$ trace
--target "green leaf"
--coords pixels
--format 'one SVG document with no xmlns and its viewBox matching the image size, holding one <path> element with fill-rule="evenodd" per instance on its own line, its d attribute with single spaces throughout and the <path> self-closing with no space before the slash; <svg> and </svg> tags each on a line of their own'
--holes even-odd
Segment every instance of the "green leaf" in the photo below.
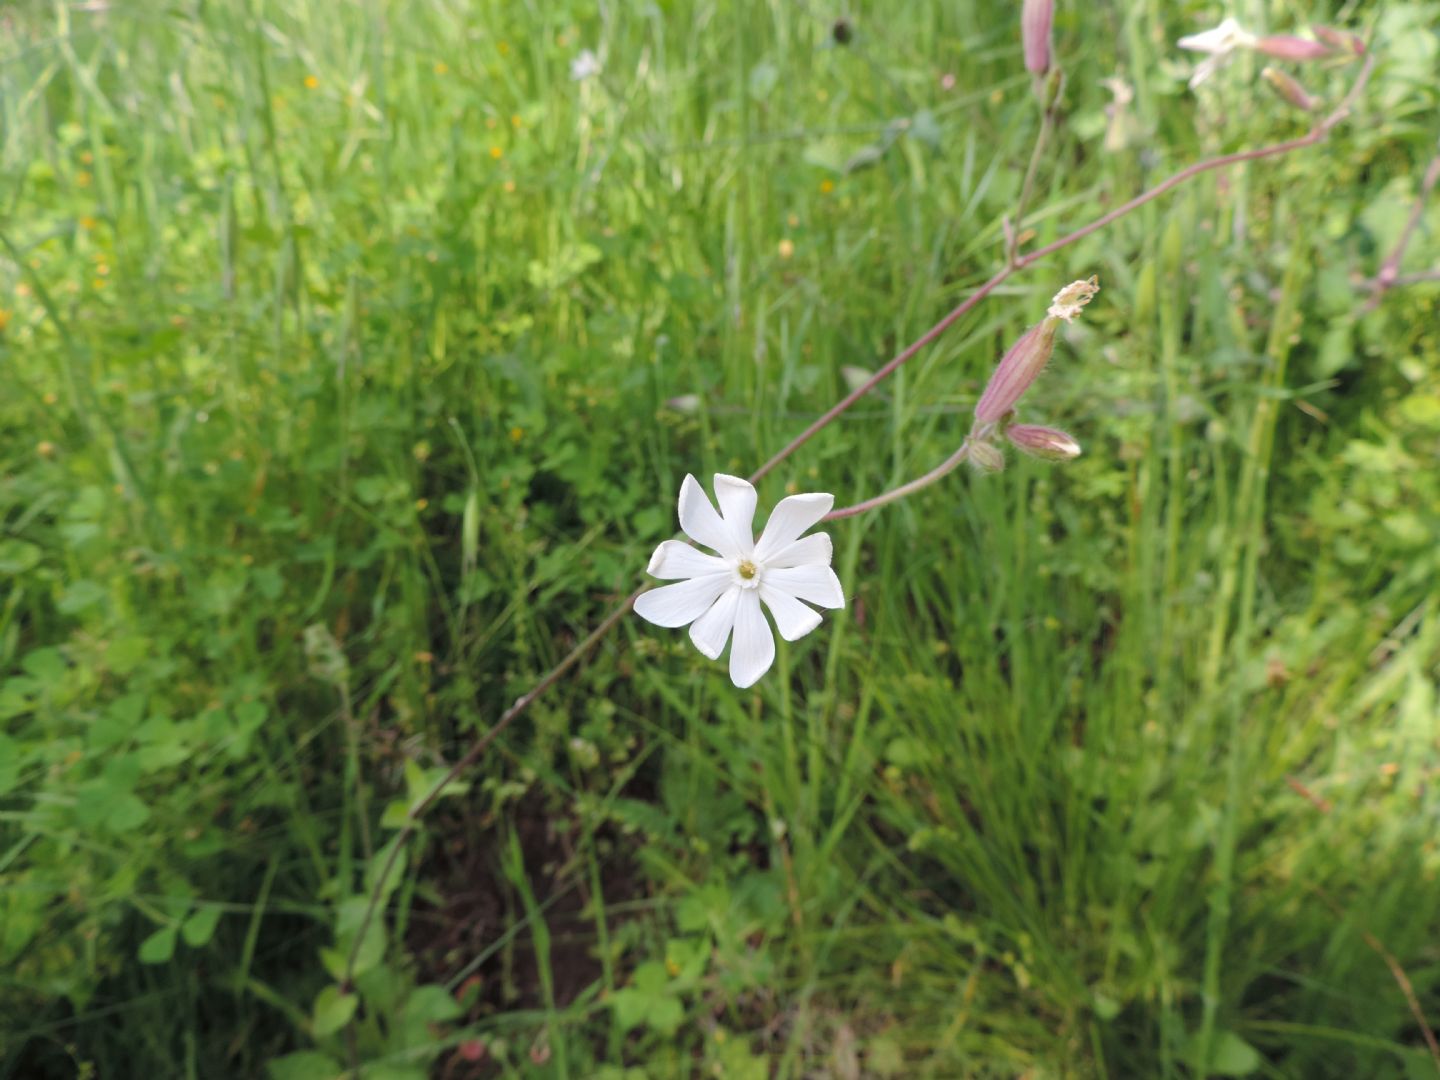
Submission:
<svg viewBox="0 0 1440 1080">
<path fill-rule="evenodd" d="M 181 929 L 182 936 L 187 945 L 197 948 L 206 945 L 214 935 L 221 915 L 221 909 L 217 906 L 206 906 L 199 909 L 184 922 Z"/>
<path fill-rule="evenodd" d="M 1256 1071 L 1262 1063 L 1262 1057 L 1258 1051 L 1235 1033 L 1226 1031 L 1220 1034 L 1211 1048 L 1209 1073 L 1222 1076 L 1246 1076 Z"/>
<path fill-rule="evenodd" d="M 271 1061 L 266 1065 L 270 1080 L 336 1080 L 344 1074 L 344 1069 L 327 1055 L 313 1051 L 301 1051 Z"/>
<path fill-rule="evenodd" d="M 141 943 L 138 952 L 138 957 L 141 962 L 147 964 L 160 964 L 168 962 L 174 954 L 177 942 L 178 930 L 176 926 L 171 925 L 154 932 Z"/>
<path fill-rule="evenodd" d="M 443 1023 L 459 1017 L 462 1013 L 462 1009 L 454 997 L 441 986 L 427 985 L 415 989 L 405 1003 L 402 1010 L 407 1019 L 422 1021 L 428 1023 Z"/>
<path fill-rule="evenodd" d="M 343 993 L 338 986 L 331 985 L 321 991 L 314 1004 L 312 1030 L 315 1038 L 322 1038 L 338 1031 L 352 1018 L 358 1008 L 359 1000 L 358 996 L 352 993 Z"/>
<path fill-rule="evenodd" d="M 404 800 L 392 800 L 386 807 L 381 819 L 381 826 L 385 828 L 392 828 L 396 829 L 403 828 L 409 821 L 409 806 Z"/>
<path fill-rule="evenodd" d="M 56 606 L 61 613 L 69 615 L 80 613 L 100 604 L 106 599 L 108 594 L 104 587 L 94 581 L 82 580 L 69 585 L 59 599 Z"/>
<path fill-rule="evenodd" d="M 115 783 L 105 780 L 98 780 L 88 784 L 76 794 L 75 815 L 78 822 L 88 828 L 97 828 L 119 833 L 133 830 L 146 822 L 150 815 L 148 808 L 133 792 Z"/>
<path fill-rule="evenodd" d="M 368 897 L 350 897 L 340 904 L 336 924 L 336 942 L 334 950 L 322 950 L 322 960 L 330 972 L 337 980 L 345 977 L 344 965 L 354 944 L 368 904 Z M 365 930 L 364 937 L 357 950 L 353 975 L 357 976 L 371 969 L 383 959 L 386 945 L 386 938 L 383 914 L 378 904 Z"/>
<path fill-rule="evenodd" d="M 12 539 L 0 540 L 0 575 L 18 575 L 32 569 L 41 562 L 42 550 L 37 546 L 29 542 Z"/>
<path fill-rule="evenodd" d="M 365 873 L 365 893 L 371 894 L 376 892 L 381 876 L 389 862 L 392 853 L 402 838 L 397 835 L 371 857 Z M 383 908 L 392 894 L 404 879 L 408 857 L 408 851 L 402 849 L 391 866 L 378 895 L 377 906 Z"/>
</svg>

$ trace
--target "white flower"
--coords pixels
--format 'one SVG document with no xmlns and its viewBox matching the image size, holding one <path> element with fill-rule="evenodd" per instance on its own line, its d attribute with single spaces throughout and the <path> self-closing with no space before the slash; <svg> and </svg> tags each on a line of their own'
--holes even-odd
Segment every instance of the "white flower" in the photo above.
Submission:
<svg viewBox="0 0 1440 1080">
<path fill-rule="evenodd" d="M 582 81 L 601 74 L 602 66 L 597 56 L 591 49 L 584 49 L 573 58 L 570 67 L 571 80 Z"/>
<path fill-rule="evenodd" d="M 709 659 L 718 659 L 734 629 L 729 668 L 732 681 L 740 689 L 753 685 L 772 665 L 775 653 L 773 636 L 760 607 L 763 600 L 784 640 L 796 641 L 819 625 L 822 616 L 802 601 L 828 608 L 843 608 L 846 602 L 839 580 L 831 569 L 832 544 L 823 532 L 802 537 L 833 507 L 833 495 L 820 493 L 792 495 L 782 500 L 770 515 L 758 542 L 753 538 L 752 523 L 757 501 L 755 487 L 741 478 L 716 473 L 714 483 L 720 514 L 692 475 L 686 475 L 679 496 L 679 523 L 686 536 L 718 553 L 718 557 L 704 553 L 686 543 L 672 540 L 661 543 L 648 563 L 648 574 L 664 580 L 684 580 L 643 593 L 633 605 L 638 615 L 665 628 L 689 626 L 692 643 Z"/>
<path fill-rule="evenodd" d="M 1246 31 L 1231 17 L 1227 17 L 1215 28 L 1201 33 L 1180 38 L 1177 43 L 1179 48 L 1211 54 L 1198 65 L 1188 84 L 1192 89 L 1200 85 L 1229 60 L 1230 54 L 1239 48 L 1253 47 L 1257 40 L 1255 36 Z"/>
</svg>

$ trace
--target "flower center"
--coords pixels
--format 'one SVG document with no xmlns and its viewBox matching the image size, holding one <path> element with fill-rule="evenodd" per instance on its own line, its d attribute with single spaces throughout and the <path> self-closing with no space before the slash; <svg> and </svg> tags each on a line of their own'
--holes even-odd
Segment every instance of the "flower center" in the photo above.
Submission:
<svg viewBox="0 0 1440 1080">
<path fill-rule="evenodd" d="M 752 589 L 759 586 L 761 574 L 761 569 L 752 559 L 744 558 L 735 565 L 735 570 L 742 588 Z"/>
</svg>

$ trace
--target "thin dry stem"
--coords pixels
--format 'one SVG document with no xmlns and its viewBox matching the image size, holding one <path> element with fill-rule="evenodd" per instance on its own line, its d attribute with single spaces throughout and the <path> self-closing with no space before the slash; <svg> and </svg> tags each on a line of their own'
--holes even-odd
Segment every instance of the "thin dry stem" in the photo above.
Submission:
<svg viewBox="0 0 1440 1080">
<path fill-rule="evenodd" d="M 1436 1070 L 1440 1074 L 1440 1043 L 1428 1021 L 1408 975 L 1397 959 L 1374 934 L 1361 924 L 1359 928 L 1362 939 L 1384 962 L 1405 998 L 1410 1011 L 1425 1041 Z M 1346 918 L 1345 910 L 1320 887 L 1310 886 L 1324 903 L 1340 918 Z"/>
</svg>

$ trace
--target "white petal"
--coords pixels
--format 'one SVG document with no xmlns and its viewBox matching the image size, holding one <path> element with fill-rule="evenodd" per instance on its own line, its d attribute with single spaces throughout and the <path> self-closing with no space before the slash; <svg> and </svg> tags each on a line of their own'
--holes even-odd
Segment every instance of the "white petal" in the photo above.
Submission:
<svg viewBox="0 0 1440 1080">
<path fill-rule="evenodd" d="M 633 610 L 642 617 L 659 626 L 674 627 L 685 626 L 703 615 L 731 583 L 734 578 L 727 572 L 692 579 L 648 591 L 636 599 Z"/>
<path fill-rule="evenodd" d="M 659 545 L 652 556 L 646 571 L 652 576 L 666 580 L 694 578 L 725 572 L 729 567 L 723 560 L 703 553 L 680 541 L 668 540 Z"/>
<path fill-rule="evenodd" d="M 762 583 L 759 590 L 762 599 L 771 612 L 781 637 L 788 641 L 796 641 L 816 628 L 821 622 L 820 614 L 786 593 Z"/>
<path fill-rule="evenodd" d="M 699 484 L 692 475 L 687 474 L 683 482 L 679 498 L 679 518 L 681 529 L 695 541 L 728 557 L 739 557 L 741 553 L 731 538 L 731 534 Z"/>
<path fill-rule="evenodd" d="M 832 543 L 828 534 L 816 533 L 805 537 L 791 544 L 763 561 L 768 568 L 782 568 L 806 565 L 830 565 L 832 558 Z"/>
<path fill-rule="evenodd" d="M 737 585 L 732 584 L 709 609 L 691 625 L 689 633 L 692 642 L 701 653 L 712 660 L 718 659 L 734 626 L 740 593 L 744 591 Z"/>
<path fill-rule="evenodd" d="M 766 585 L 802 600 L 828 608 L 843 608 L 845 604 L 843 590 L 837 577 L 828 566 L 811 564 L 779 569 L 766 568 L 764 581 Z"/>
<path fill-rule="evenodd" d="M 1243 29 L 1233 17 L 1227 17 L 1216 27 L 1210 30 L 1180 38 L 1177 42 L 1178 47 L 1186 50 L 1208 52 L 1218 54 L 1253 42 L 1253 36 Z"/>
<path fill-rule="evenodd" d="M 769 553 L 777 552 L 793 543 L 818 522 L 833 506 L 835 496 L 825 493 L 814 493 L 789 496 L 781 501 L 771 513 L 755 550 L 756 557 L 762 561 L 767 561 Z"/>
<path fill-rule="evenodd" d="M 753 550 L 754 539 L 752 527 L 757 498 L 756 490 L 746 480 L 724 474 L 714 474 L 714 488 L 722 516 L 731 536 L 741 555 L 749 555 Z"/>
<path fill-rule="evenodd" d="M 1223 55 L 1209 56 L 1197 66 L 1188 84 L 1189 88 L 1194 89 L 1205 82 L 1225 65 L 1227 57 Z"/>
<path fill-rule="evenodd" d="M 742 689 L 753 685 L 772 665 L 775 653 L 773 635 L 761 611 L 757 589 L 741 589 L 739 598 L 730 659 L 730 675 L 735 686 Z"/>
</svg>

